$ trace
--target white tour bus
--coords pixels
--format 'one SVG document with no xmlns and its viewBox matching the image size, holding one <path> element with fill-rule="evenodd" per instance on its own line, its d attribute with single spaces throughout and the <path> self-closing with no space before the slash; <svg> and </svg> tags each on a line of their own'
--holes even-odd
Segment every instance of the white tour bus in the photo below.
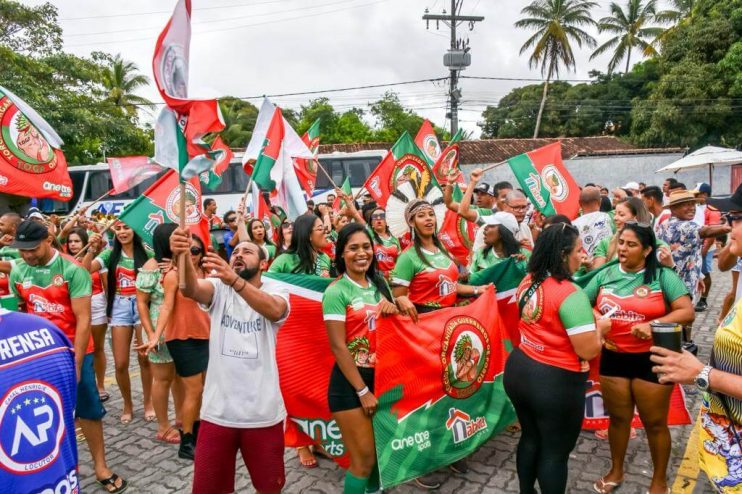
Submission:
<svg viewBox="0 0 742 494">
<path fill-rule="evenodd" d="M 92 165 L 70 166 L 69 171 L 73 186 L 73 196 L 69 203 L 43 199 L 38 201 L 38 207 L 45 213 L 66 214 L 91 203 L 111 189 L 113 185 L 111 179 L 108 165 L 104 163 Z M 355 194 L 360 189 L 368 176 L 380 162 L 386 151 L 363 151 L 352 153 L 319 154 L 320 164 L 329 174 L 337 185 L 341 185 L 346 177 L 350 177 L 350 183 Z M 237 207 L 247 185 L 248 179 L 241 166 L 242 152 L 237 152 L 228 170 L 222 175 L 222 183 L 213 192 L 202 186 L 202 194 L 204 198 L 214 198 L 217 202 L 219 216 Z M 125 193 L 107 197 L 96 204 L 92 209 L 115 214 L 120 213 L 123 207 L 141 195 L 160 175 L 147 180 Z M 324 200 L 331 191 L 331 185 L 325 174 L 319 171 L 317 175 L 317 182 L 313 196 L 315 202 Z"/>
</svg>

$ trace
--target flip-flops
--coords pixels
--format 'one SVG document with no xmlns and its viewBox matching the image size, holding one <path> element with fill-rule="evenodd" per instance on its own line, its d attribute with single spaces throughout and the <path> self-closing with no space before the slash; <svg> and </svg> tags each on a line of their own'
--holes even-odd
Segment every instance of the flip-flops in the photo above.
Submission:
<svg viewBox="0 0 742 494">
<path fill-rule="evenodd" d="M 100 393 L 99 391 L 99 400 L 101 403 L 105 403 L 106 402 L 110 399 L 110 395 L 109 393 L 105 391 L 101 391 Z"/>
<path fill-rule="evenodd" d="M 172 435 L 172 432 L 178 432 L 174 427 L 170 427 L 163 433 L 158 432 L 155 436 L 156 440 L 164 442 L 171 444 L 180 444 L 180 438 L 179 434 Z"/>
<path fill-rule="evenodd" d="M 317 460 L 312 453 L 311 449 L 307 446 L 303 446 L 296 448 L 297 450 L 298 458 L 302 467 L 308 469 L 317 468 L 318 464 Z M 303 459 L 301 451 L 305 449 L 309 453 L 309 458 Z"/>
<path fill-rule="evenodd" d="M 119 494 L 124 492 L 128 487 L 128 483 L 126 480 L 122 479 L 116 474 L 114 473 L 108 479 L 97 480 L 98 484 L 102 486 L 105 491 L 112 494 Z M 121 485 L 117 487 L 116 482 L 120 479 L 121 481 Z M 109 488 L 113 486 L 113 489 Z"/>
<path fill-rule="evenodd" d="M 619 488 L 623 481 L 615 482 L 607 481 L 603 478 L 601 478 L 593 484 L 593 490 L 600 494 L 608 494 Z"/>
<path fill-rule="evenodd" d="M 131 423 L 132 421 L 132 415 L 130 414 L 122 414 L 122 415 L 120 418 L 120 422 L 125 425 L 127 425 Z"/>
<path fill-rule="evenodd" d="M 144 418 L 146 422 L 153 422 L 157 420 L 157 419 L 156 415 L 154 411 L 150 412 L 145 412 L 145 414 Z"/>
</svg>

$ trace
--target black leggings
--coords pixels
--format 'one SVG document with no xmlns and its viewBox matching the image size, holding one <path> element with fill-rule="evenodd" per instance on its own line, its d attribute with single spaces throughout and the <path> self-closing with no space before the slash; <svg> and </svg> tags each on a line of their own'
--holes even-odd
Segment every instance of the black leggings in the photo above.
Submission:
<svg viewBox="0 0 742 494">
<path fill-rule="evenodd" d="M 534 494 L 537 480 L 542 494 L 563 494 L 566 490 L 569 454 L 573 450 L 580 432 L 584 414 L 587 373 L 574 372 L 538 362 L 527 356 L 516 348 L 507 359 L 504 374 L 504 388 L 515 408 L 522 430 L 517 452 L 517 469 L 521 494 Z"/>
</svg>

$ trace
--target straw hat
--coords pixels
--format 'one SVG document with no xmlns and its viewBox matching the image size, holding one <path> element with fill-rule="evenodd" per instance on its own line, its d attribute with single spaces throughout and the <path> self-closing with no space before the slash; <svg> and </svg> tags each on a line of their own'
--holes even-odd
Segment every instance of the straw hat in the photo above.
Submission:
<svg viewBox="0 0 742 494">
<path fill-rule="evenodd" d="M 698 202 L 699 200 L 693 191 L 683 190 L 673 190 L 669 195 L 669 202 L 663 207 L 667 208 L 688 202 Z"/>
</svg>

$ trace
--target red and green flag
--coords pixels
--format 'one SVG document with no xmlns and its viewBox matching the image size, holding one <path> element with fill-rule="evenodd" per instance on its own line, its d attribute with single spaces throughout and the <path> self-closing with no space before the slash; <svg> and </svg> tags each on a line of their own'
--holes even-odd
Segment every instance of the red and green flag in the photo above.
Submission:
<svg viewBox="0 0 742 494">
<path fill-rule="evenodd" d="M 375 379 L 375 392 L 380 405 L 374 416 L 374 432 L 381 484 L 385 489 L 425 474 L 468 456 L 515 420 L 515 412 L 504 391 L 503 374 L 507 353 L 503 340 L 503 323 L 496 306 L 494 289 L 488 288 L 476 301 L 466 306 L 448 308 L 420 315 L 417 324 L 407 317 L 395 316 L 377 320 L 377 359 Z"/>
<path fill-rule="evenodd" d="M 463 136 L 463 130 L 459 129 L 453 137 L 446 148 L 440 154 L 433 167 L 433 171 L 434 175 L 439 182 L 443 182 L 448 180 L 448 174 L 453 170 L 459 170 L 460 152 L 460 145 L 459 143 Z M 462 173 L 456 182 L 464 186 L 466 182 Z"/>
<path fill-rule="evenodd" d="M 202 183 L 210 190 L 214 190 L 222 183 L 222 175 L 228 168 L 234 156 L 230 148 L 223 141 L 221 137 L 217 137 L 211 145 L 211 149 L 217 153 L 215 162 L 212 168 L 201 173 L 199 177 Z"/>
<path fill-rule="evenodd" d="M 423 153 L 429 165 L 432 166 L 437 162 L 441 154 L 441 147 L 434 130 L 433 126 L 429 120 L 425 119 L 422 124 L 415 138 L 414 142 Z"/>
<path fill-rule="evenodd" d="M 4 87 L 0 86 L 0 192 L 15 195 L 37 198 L 49 198 L 61 201 L 69 201 L 72 197 L 73 191 L 65 157 L 60 148 L 63 142 L 54 130 L 40 115 L 23 100 Z"/>
<path fill-rule="evenodd" d="M 455 212 L 447 209 L 442 223 L 438 233 L 438 237 L 447 249 L 456 259 L 458 263 L 465 266 L 469 264 L 469 259 L 476 232 L 477 227 L 475 223 L 467 220 Z M 457 183 L 453 185 L 453 201 L 460 202 L 463 195 Z"/>
<path fill-rule="evenodd" d="M 415 143 L 409 134 L 405 131 L 364 183 L 364 187 L 380 207 L 386 207 L 388 198 L 402 183 L 411 182 L 418 197 L 422 197 L 431 183 L 437 186 L 437 182 L 434 177 L 426 156 Z"/>
<path fill-rule="evenodd" d="M 350 178 L 346 177 L 343 183 L 340 188 L 344 194 L 348 195 L 352 195 L 352 188 L 350 182 Z M 338 211 L 345 207 L 345 200 L 341 199 L 338 195 L 332 205 L 332 208 L 337 211 Z"/>
<path fill-rule="evenodd" d="M 320 120 L 318 117 L 309 128 L 302 137 L 302 140 L 315 157 L 310 159 L 304 158 L 295 158 L 293 162 L 297 177 L 301 185 L 308 197 L 312 196 L 316 183 L 316 179 L 318 163 L 317 158 L 320 140 Z"/>
<path fill-rule="evenodd" d="M 531 202 L 540 212 L 546 216 L 557 214 L 562 214 L 574 220 L 579 214 L 579 187 L 565 166 L 562 160 L 561 142 L 556 142 L 530 152 L 509 159 L 508 162 L 521 187 L 528 196 Z"/>
<path fill-rule="evenodd" d="M 176 172 L 169 170 L 146 190 L 144 194 L 125 207 L 119 216 L 119 220 L 130 226 L 142 239 L 146 243 L 151 246 L 154 229 L 159 225 L 165 223 L 180 223 L 179 209 L 180 205 L 180 180 Z M 210 244 L 209 224 L 207 219 L 201 212 L 201 193 L 199 180 L 196 176 L 185 182 L 186 198 L 186 216 L 185 223 L 192 233 L 198 235 L 208 248 Z"/>
<path fill-rule="evenodd" d="M 155 176 L 164 170 L 147 156 L 130 156 L 128 157 L 121 157 L 107 158 L 107 161 L 113 185 L 113 194 L 120 194 L 125 192 L 146 180 Z"/>
</svg>

